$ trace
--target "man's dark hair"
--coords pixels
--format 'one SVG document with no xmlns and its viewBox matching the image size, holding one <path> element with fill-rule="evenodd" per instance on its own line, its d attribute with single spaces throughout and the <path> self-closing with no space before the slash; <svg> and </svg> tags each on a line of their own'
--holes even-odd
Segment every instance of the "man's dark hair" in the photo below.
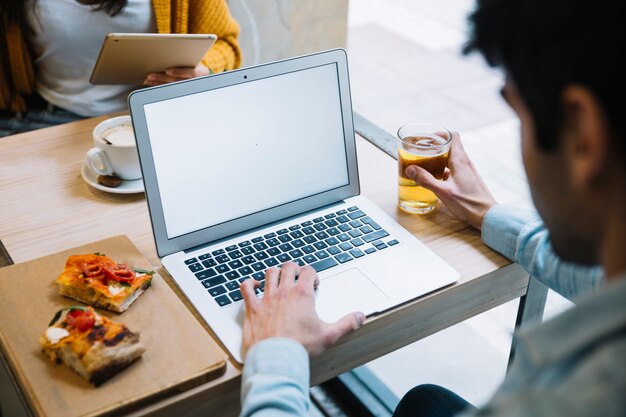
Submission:
<svg viewBox="0 0 626 417">
<path fill-rule="evenodd" d="M 483 54 L 490 65 L 503 67 L 529 109 L 534 120 L 538 145 L 545 150 L 555 150 L 558 146 L 559 135 L 564 119 L 561 97 L 565 87 L 574 84 L 581 85 L 592 91 L 602 105 L 611 127 L 615 146 L 619 151 L 624 152 L 624 102 L 625 98 L 624 79 L 626 72 L 620 63 L 625 51 L 626 27 L 624 23 L 626 2 L 622 0 L 598 0 L 590 2 L 578 0 L 478 0 L 477 9 L 470 17 L 471 35 L 464 49 L 466 53 L 477 50 Z"/>
</svg>

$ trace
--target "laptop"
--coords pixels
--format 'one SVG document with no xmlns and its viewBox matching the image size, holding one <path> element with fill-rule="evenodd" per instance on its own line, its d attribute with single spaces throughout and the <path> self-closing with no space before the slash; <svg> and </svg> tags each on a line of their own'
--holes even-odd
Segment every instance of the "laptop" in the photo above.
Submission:
<svg viewBox="0 0 626 417">
<path fill-rule="evenodd" d="M 263 295 L 265 269 L 290 261 L 317 269 L 321 281 L 316 293 L 316 310 L 323 320 L 334 321 L 353 311 L 362 311 L 369 317 L 450 284 L 458 280 L 458 273 L 374 204 L 360 195 L 355 138 L 346 52 L 337 49 L 136 91 L 128 98 L 138 149 L 147 200 L 158 256 L 176 284 L 237 362 L 242 363 L 241 344 L 244 303 L 238 286 L 247 278 L 261 281 L 258 297 Z"/>
</svg>

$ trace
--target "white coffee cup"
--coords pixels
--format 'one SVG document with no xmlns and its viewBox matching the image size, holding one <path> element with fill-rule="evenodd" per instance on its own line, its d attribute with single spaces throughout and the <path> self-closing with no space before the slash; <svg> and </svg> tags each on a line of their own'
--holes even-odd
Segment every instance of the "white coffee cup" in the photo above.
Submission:
<svg viewBox="0 0 626 417">
<path fill-rule="evenodd" d="M 95 147 L 87 151 L 86 160 L 89 168 L 94 172 L 101 175 L 114 175 L 123 180 L 134 180 L 138 179 L 142 176 L 138 157 L 136 143 L 131 122 L 130 116 L 126 115 L 108 119 L 98 124 L 93 131 L 93 139 Z"/>
</svg>

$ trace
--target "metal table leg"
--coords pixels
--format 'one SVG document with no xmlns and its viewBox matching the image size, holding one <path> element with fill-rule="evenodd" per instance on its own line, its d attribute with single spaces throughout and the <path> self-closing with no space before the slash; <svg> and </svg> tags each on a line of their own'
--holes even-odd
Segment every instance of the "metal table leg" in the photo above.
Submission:
<svg viewBox="0 0 626 417">
<path fill-rule="evenodd" d="M 507 367 L 507 372 L 511 367 L 515 354 L 515 345 L 519 331 L 530 325 L 541 323 L 543 317 L 549 288 L 535 278 L 530 276 L 527 291 L 525 295 L 520 298 L 520 304 L 519 304 L 512 344 Z"/>
</svg>

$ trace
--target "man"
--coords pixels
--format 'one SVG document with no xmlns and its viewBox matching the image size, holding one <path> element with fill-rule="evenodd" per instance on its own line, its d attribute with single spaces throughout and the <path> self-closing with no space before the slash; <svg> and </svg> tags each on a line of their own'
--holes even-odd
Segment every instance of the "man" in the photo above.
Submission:
<svg viewBox="0 0 626 417">
<path fill-rule="evenodd" d="M 407 167 L 407 175 L 434 191 L 455 216 L 482 230 L 483 241 L 534 272 L 538 278 L 572 298 L 584 292 L 577 305 L 556 318 L 519 336 L 515 362 L 502 386 L 484 409 L 476 410 L 464 400 L 441 387 L 428 386 L 414 389 L 400 402 L 395 416 L 424 416 L 466 414 L 492 416 L 626 416 L 626 170 L 626 147 L 623 112 L 624 78 L 615 55 L 624 51 L 614 44 L 623 42 L 624 3 L 607 0 L 591 3 L 567 0 L 543 1 L 480 0 L 472 19 L 472 34 L 466 50 L 480 50 L 490 64 L 503 67 L 507 75 L 503 95 L 520 118 L 523 161 L 535 205 L 544 223 L 508 207 L 496 204 L 464 152 L 457 134 L 451 149 L 449 179 L 440 183 L 418 167 Z M 313 297 L 316 275 L 309 267 L 302 268 L 297 282 L 293 281 L 298 267 L 287 263 L 281 270 L 269 270 L 264 299 L 255 298 L 252 281 L 242 285 L 247 308 L 244 326 L 244 348 L 248 350 L 242 385 L 243 416 L 283 416 L 306 415 L 308 407 L 308 359 L 363 322 L 363 316 L 356 312 L 334 324 L 321 323 L 315 314 Z M 597 276 L 575 265 L 601 263 L 606 278 L 599 289 Z"/>
</svg>

